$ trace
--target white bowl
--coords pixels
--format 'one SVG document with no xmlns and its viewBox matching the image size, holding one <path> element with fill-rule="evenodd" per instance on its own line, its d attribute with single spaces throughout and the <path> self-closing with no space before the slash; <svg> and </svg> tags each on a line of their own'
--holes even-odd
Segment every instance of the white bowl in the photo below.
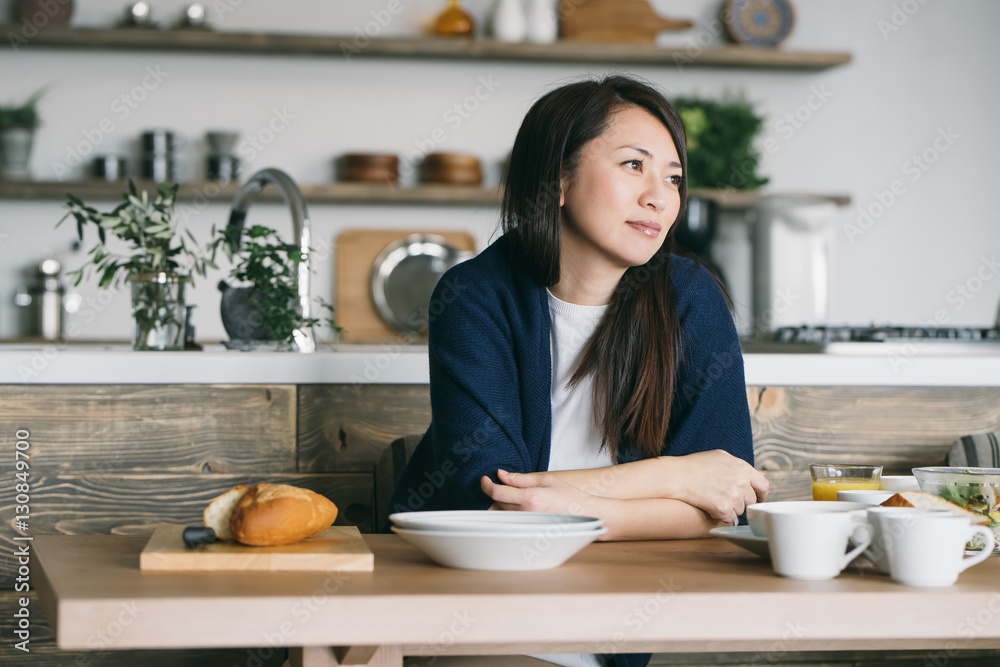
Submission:
<svg viewBox="0 0 1000 667">
<path fill-rule="evenodd" d="M 915 477 L 911 475 L 892 475 L 888 476 L 884 475 L 881 477 L 880 488 L 884 491 L 890 491 L 894 493 L 902 491 L 920 490 L 919 483 Z"/>
<path fill-rule="evenodd" d="M 871 506 L 880 504 L 894 495 L 894 491 L 876 490 L 845 490 L 837 492 L 837 497 L 839 501 L 859 502 Z"/>
<path fill-rule="evenodd" d="M 412 530 L 438 530 L 476 532 L 531 532 L 541 528 L 554 526 L 565 532 L 574 532 L 594 530 L 603 526 L 603 519 L 574 515 L 537 512 L 520 512 L 477 510 L 453 510 L 397 513 L 391 514 L 389 518 L 393 525 Z"/>
<path fill-rule="evenodd" d="M 766 537 L 767 533 L 764 518 L 764 514 L 769 511 L 792 512 L 823 512 L 850 511 L 862 512 L 870 507 L 870 503 L 837 501 L 777 501 L 752 504 L 746 507 L 746 514 L 752 533 L 758 537 Z"/>
<path fill-rule="evenodd" d="M 550 525 L 540 529 L 527 532 L 479 532 L 412 530 L 394 526 L 390 528 L 405 540 L 423 551 L 436 562 L 447 567 L 478 570 L 518 571 L 551 569 L 560 565 L 608 530 L 604 527 L 586 531 L 561 531 L 559 526 Z"/>
</svg>

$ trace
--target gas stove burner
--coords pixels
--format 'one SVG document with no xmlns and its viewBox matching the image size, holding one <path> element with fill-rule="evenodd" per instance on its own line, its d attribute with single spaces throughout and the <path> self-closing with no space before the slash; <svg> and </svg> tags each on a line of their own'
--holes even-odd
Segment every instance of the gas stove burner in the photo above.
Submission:
<svg viewBox="0 0 1000 667">
<path fill-rule="evenodd" d="M 782 343 L 798 343 L 818 345 L 837 343 L 862 342 L 866 343 L 920 341 L 946 342 L 950 341 L 973 343 L 978 341 L 994 343 L 1000 342 L 1000 330 L 993 328 L 965 327 L 891 326 L 872 325 L 867 327 L 803 325 L 796 327 L 780 327 L 773 333 L 771 340 Z"/>
</svg>

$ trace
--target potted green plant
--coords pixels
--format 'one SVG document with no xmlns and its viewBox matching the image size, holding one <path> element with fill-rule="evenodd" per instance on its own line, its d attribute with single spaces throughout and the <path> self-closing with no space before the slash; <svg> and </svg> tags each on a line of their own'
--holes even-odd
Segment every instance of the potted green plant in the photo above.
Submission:
<svg viewBox="0 0 1000 667">
<path fill-rule="evenodd" d="M 41 90 L 32 95 L 23 105 L 0 106 L 0 178 L 15 179 L 29 179 L 31 175 L 29 165 L 35 130 L 40 126 L 40 117 L 36 105 L 45 91 Z"/>
<path fill-rule="evenodd" d="M 295 350 L 297 332 L 319 325 L 320 318 L 303 316 L 298 303 L 299 298 L 296 279 L 301 264 L 307 260 L 299 245 L 284 242 L 276 231 L 263 225 L 254 225 L 246 229 L 238 225 L 230 225 L 220 230 L 213 230 L 215 235 L 211 248 L 212 257 L 220 245 L 233 266 L 229 276 L 242 285 L 238 287 L 231 286 L 223 279 L 218 286 L 222 293 L 221 312 L 224 327 L 231 340 L 228 346 L 239 349 L 268 349 Z M 333 306 L 317 298 L 321 307 L 329 311 L 329 317 L 322 320 L 330 327 L 334 340 L 341 330 L 333 318 Z"/>
<path fill-rule="evenodd" d="M 78 237 L 83 240 L 85 227 L 92 225 L 98 230 L 99 242 L 87 253 L 92 257 L 89 264 L 69 274 L 78 285 L 85 274 L 98 273 L 101 288 L 120 287 L 126 280 L 131 286 L 133 325 L 133 347 L 137 350 L 182 350 L 185 320 L 184 287 L 194 274 L 205 276 L 207 267 L 216 268 L 213 255 L 202 255 L 193 234 L 186 230 L 187 239 L 178 232 L 178 223 L 174 210 L 179 185 L 159 184 L 156 198 L 151 198 L 145 190 L 139 193 L 130 179 L 128 192 L 124 193 L 122 202 L 111 211 L 103 213 L 87 205 L 76 196 L 68 193 L 67 213 L 56 226 L 71 216 L 76 220 Z M 131 252 L 127 255 L 116 254 L 106 247 L 109 234 L 128 245 Z"/>
<path fill-rule="evenodd" d="M 763 126 L 763 118 L 757 115 L 753 107 L 743 99 L 713 100 L 694 97 L 681 97 L 672 100 L 684 123 L 687 136 L 688 164 L 688 182 L 690 188 L 701 188 L 753 190 L 767 183 L 768 179 L 757 174 L 760 156 L 753 143 Z"/>
</svg>

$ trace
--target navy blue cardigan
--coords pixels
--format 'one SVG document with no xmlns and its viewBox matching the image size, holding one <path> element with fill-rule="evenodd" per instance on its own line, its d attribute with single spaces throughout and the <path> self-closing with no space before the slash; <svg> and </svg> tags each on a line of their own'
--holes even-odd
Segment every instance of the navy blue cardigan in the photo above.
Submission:
<svg viewBox="0 0 1000 667">
<path fill-rule="evenodd" d="M 519 473 L 548 470 L 551 428 L 550 382 L 551 376 L 549 311 L 545 287 L 512 254 L 503 236 L 481 254 L 450 269 L 439 282 L 430 301 L 429 352 L 432 422 L 408 463 L 390 501 L 390 512 L 450 509 L 487 509 L 492 502 L 480 489 L 480 478 L 486 474 L 495 480 L 498 467 Z M 663 455 L 677 456 L 721 448 L 753 464 L 753 450 L 742 357 L 735 326 L 720 288 L 708 271 L 692 260 L 670 256 L 671 284 L 681 325 L 681 363 Z M 646 666 L 650 655 L 615 655 L 616 667 Z M 619 449 L 618 463 L 636 460 L 642 456 L 626 446 Z"/>
</svg>

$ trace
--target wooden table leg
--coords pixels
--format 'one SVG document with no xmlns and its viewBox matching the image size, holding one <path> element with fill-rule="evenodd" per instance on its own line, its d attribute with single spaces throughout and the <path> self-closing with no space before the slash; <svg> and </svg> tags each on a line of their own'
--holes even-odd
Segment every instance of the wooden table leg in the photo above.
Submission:
<svg viewBox="0 0 1000 667">
<path fill-rule="evenodd" d="M 289 661 L 285 664 L 291 667 L 338 667 L 346 665 L 365 665 L 369 667 L 403 667 L 403 658 L 401 648 L 388 646 L 314 647 L 289 647 Z"/>
</svg>

